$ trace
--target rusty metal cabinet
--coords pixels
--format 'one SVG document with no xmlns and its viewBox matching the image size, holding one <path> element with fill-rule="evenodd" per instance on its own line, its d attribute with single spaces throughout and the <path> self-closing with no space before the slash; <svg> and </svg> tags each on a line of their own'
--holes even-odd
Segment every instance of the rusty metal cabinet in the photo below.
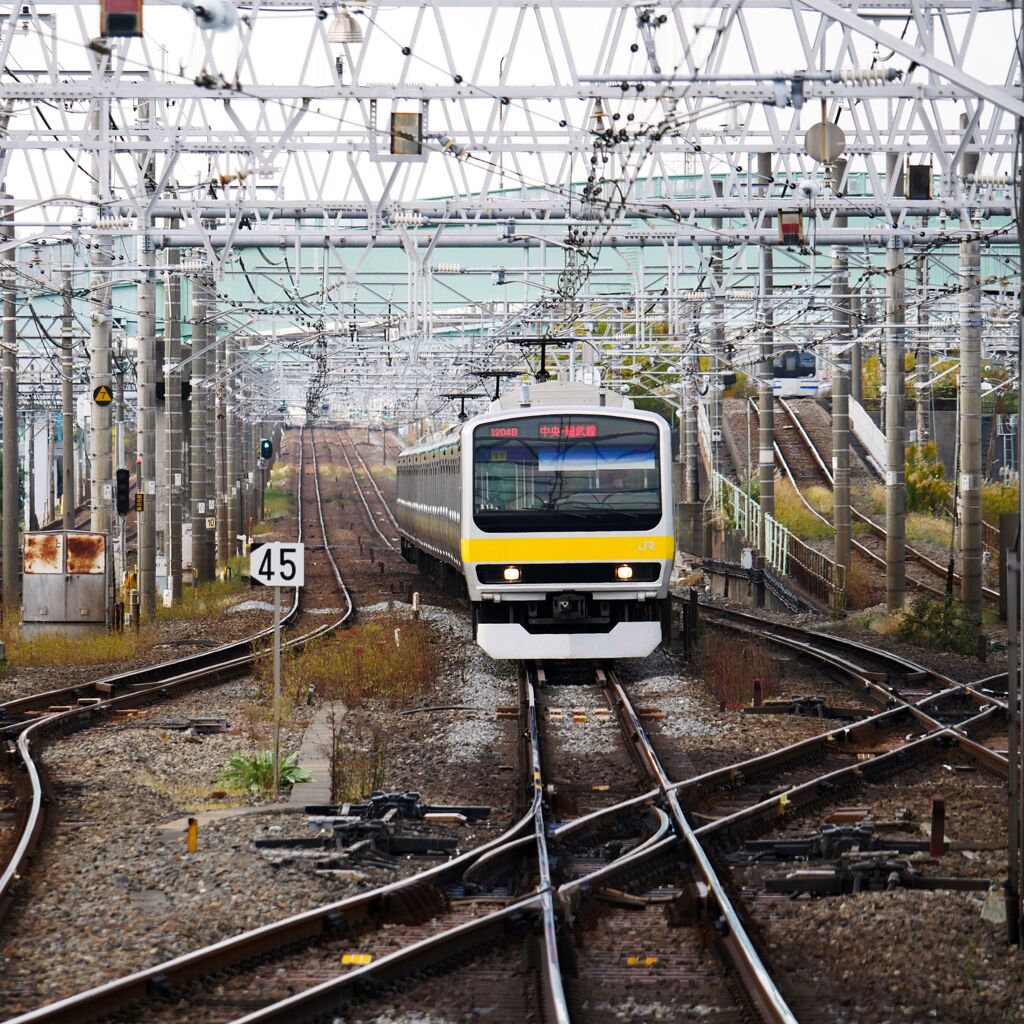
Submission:
<svg viewBox="0 0 1024 1024">
<path fill-rule="evenodd" d="M 109 547 L 107 534 L 80 531 L 29 532 L 24 538 L 23 619 L 25 623 L 65 624 L 70 623 L 102 624 L 107 621 Z"/>
</svg>

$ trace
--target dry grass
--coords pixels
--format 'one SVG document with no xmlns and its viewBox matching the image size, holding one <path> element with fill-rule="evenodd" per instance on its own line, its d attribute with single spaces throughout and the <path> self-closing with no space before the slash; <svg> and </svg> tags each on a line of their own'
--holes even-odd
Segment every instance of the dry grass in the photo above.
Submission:
<svg viewBox="0 0 1024 1024">
<path fill-rule="evenodd" d="M 846 595 L 847 607 L 854 608 L 861 608 L 870 606 L 874 600 L 871 572 L 866 568 L 862 562 L 856 558 L 852 560 L 851 567 L 846 579 Z"/>
<path fill-rule="evenodd" d="M 266 515 L 266 519 L 271 521 L 289 517 L 294 514 L 295 504 L 295 469 L 293 465 L 279 462 L 272 470 L 268 487 L 265 493 L 264 503 Z"/>
<path fill-rule="evenodd" d="M 169 608 L 158 606 L 157 613 L 158 620 L 198 620 L 216 617 L 237 600 L 243 592 L 245 585 L 242 579 L 242 572 L 248 570 L 247 559 L 240 556 L 229 561 L 232 576 L 191 587 L 186 588 L 181 602 Z"/>
<path fill-rule="evenodd" d="M 56 632 L 32 636 L 25 635 L 17 623 L 3 625 L 2 632 L 8 664 L 12 667 L 77 666 L 109 664 L 133 659 L 146 652 L 157 640 L 153 630 L 145 627 L 138 631 L 126 630 L 121 633 L 112 632 L 101 626 L 87 632 L 63 633 Z"/>
<path fill-rule="evenodd" d="M 760 640 L 744 638 L 714 630 L 707 630 L 701 639 L 699 649 L 699 665 L 707 687 L 723 706 L 735 708 L 750 704 L 753 698 L 755 680 L 760 680 L 763 696 L 766 700 L 776 691 L 778 680 L 777 664 L 772 656 L 770 645 Z"/>
<path fill-rule="evenodd" d="M 880 483 L 874 483 L 860 484 L 851 489 L 852 504 L 861 512 L 870 516 L 877 516 L 884 515 L 885 509 L 885 487 Z"/>
<path fill-rule="evenodd" d="M 804 504 L 796 490 L 788 479 L 777 478 L 775 488 L 775 518 L 802 540 L 823 540 L 830 539 L 835 535 L 832 527 L 818 519 Z"/>
<path fill-rule="evenodd" d="M 821 485 L 813 485 L 803 489 L 802 493 L 810 505 L 818 512 L 831 520 L 834 504 L 833 491 L 828 487 Z"/>
<path fill-rule="evenodd" d="M 949 517 L 927 513 L 914 512 L 906 515 L 906 540 L 912 544 L 917 543 L 926 543 L 941 548 L 948 549 L 952 533 L 952 524 Z"/>
<path fill-rule="evenodd" d="M 351 708 L 371 700 L 379 700 L 393 706 L 420 692 L 435 680 L 439 658 L 436 638 L 427 623 L 406 618 L 384 617 L 333 634 L 287 658 L 282 667 L 282 689 L 292 706 L 304 701 L 311 689 L 318 697 L 341 701 Z M 260 657 L 259 680 L 266 699 L 272 682 L 272 665 L 267 657 Z"/>
</svg>

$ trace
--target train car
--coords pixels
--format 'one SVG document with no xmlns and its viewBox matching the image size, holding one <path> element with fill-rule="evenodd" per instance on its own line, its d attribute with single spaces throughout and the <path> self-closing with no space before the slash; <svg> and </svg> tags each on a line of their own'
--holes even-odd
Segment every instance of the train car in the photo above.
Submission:
<svg viewBox="0 0 1024 1024">
<path fill-rule="evenodd" d="M 804 350 L 790 349 L 778 353 L 774 360 L 774 381 L 773 385 L 774 395 L 781 398 L 815 397 L 829 392 L 829 387 L 819 376 L 816 358 L 813 352 Z"/>
<path fill-rule="evenodd" d="M 668 622 L 668 585 L 674 554 L 670 429 L 662 417 L 634 409 L 630 400 L 588 385 L 548 382 L 529 386 L 528 393 L 509 392 L 493 403 L 487 413 L 403 451 L 398 460 L 398 519 L 403 556 L 435 574 L 448 590 L 469 596 L 475 640 L 495 659 L 591 659 L 647 656 L 660 644 Z"/>
</svg>

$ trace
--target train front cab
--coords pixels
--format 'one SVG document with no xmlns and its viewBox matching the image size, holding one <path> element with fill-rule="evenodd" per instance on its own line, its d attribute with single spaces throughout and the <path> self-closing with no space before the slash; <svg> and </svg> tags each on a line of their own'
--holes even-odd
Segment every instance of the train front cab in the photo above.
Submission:
<svg viewBox="0 0 1024 1024">
<path fill-rule="evenodd" d="M 466 426 L 463 433 L 462 556 L 478 644 L 493 658 L 597 659 L 647 656 L 660 644 L 667 619 L 668 583 L 673 561 L 672 489 L 668 425 L 654 414 L 585 409 L 548 412 L 538 409 L 491 414 Z"/>
</svg>

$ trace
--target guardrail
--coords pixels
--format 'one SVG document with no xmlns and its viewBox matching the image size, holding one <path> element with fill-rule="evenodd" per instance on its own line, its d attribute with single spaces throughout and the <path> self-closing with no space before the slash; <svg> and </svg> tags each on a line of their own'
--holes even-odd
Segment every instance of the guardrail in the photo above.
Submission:
<svg viewBox="0 0 1024 1024">
<path fill-rule="evenodd" d="M 782 523 L 770 516 L 765 516 L 765 562 L 782 575 L 790 577 L 805 593 L 834 609 L 841 609 L 845 603 L 845 570 L 822 553 L 810 547 L 790 532 Z M 716 472 L 712 476 L 712 507 L 725 515 L 730 525 L 741 532 L 754 548 L 760 548 L 762 509 L 748 494 L 721 474 Z"/>
</svg>

